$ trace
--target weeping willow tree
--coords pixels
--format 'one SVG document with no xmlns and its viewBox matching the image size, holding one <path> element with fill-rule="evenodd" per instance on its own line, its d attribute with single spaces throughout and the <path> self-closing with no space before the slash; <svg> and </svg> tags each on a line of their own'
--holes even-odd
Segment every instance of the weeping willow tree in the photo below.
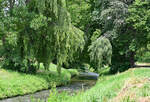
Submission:
<svg viewBox="0 0 150 102">
<path fill-rule="evenodd" d="M 82 49 L 84 45 L 84 36 L 83 38 L 84 33 L 80 30 L 72 25 L 70 15 L 67 10 L 65 0 L 15 0 L 11 0 L 9 1 L 14 1 L 13 7 L 10 9 L 12 9 L 11 16 L 5 18 L 14 18 L 10 20 L 12 21 L 10 22 L 14 23 L 15 33 L 10 31 L 15 37 L 15 47 L 12 48 L 16 51 L 12 54 L 16 53 L 20 60 L 18 60 L 20 64 L 19 65 L 25 62 L 27 67 L 29 67 L 31 62 L 32 63 L 36 62 L 40 63 L 43 63 L 45 68 L 49 70 L 49 64 L 54 60 L 58 61 L 57 62 L 59 75 L 61 72 L 61 68 L 62 64 L 66 64 L 68 61 L 72 61 L 74 59 L 73 57 L 74 53 L 78 50 L 82 50 Z M 9 39 L 12 40 L 12 38 Z M 14 43 L 11 44 L 14 45 Z M 15 60 L 16 62 L 16 57 Z"/>
<path fill-rule="evenodd" d="M 107 36 L 107 37 L 110 41 L 112 45 L 113 51 L 112 57 L 112 61 L 111 72 L 114 73 L 118 71 L 123 71 L 131 67 L 132 65 L 130 62 L 131 58 L 134 54 L 132 50 L 130 49 L 130 45 L 133 41 L 134 43 L 134 35 L 130 35 L 127 31 L 130 31 L 132 28 L 130 27 L 131 29 L 128 29 L 126 20 L 128 16 L 129 13 L 128 8 L 135 0 L 95 0 L 97 1 L 95 9 L 93 13 L 93 20 L 99 25 L 99 29 L 103 30 L 102 31 L 102 35 Z"/>
<path fill-rule="evenodd" d="M 84 45 L 84 39 L 83 37 L 84 33 L 80 30 L 74 27 L 71 23 L 71 19 L 66 7 L 66 3 L 65 0 L 31 0 L 28 5 L 29 12 L 32 12 L 36 13 L 36 17 L 31 21 L 31 25 L 30 26 L 33 31 L 34 35 L 32 36 L 34 36 L 32 48 L 33 48 L 33 53 L 35 57 L 39 63 L 44 63 L 45 68 L 48 69 L 49 67 L 50 62 L 54 60 L 55 58 L 57 61 L 58 68 L 58 73 L 61 73 L 61 67 L 63 63 L 67 63 L 69 61 L 73 60 L 73 55 L 78 49 L 82 49 Z"/>
<path fill-rule="evenodd" d="M 112 51 L 112 47 L 110 42 L 106 37 L 102 37 L 102 36 L 100 37 L 96 40 L 92 42 L 93 43 L 89 46 L 90 58 L 92 63 L 94 63 L 93 65 L 95 66 L 97 71 L 99 71 L 97 70 L 101 68 L 105 65 L 110 65 L 111 63 Z"/>
</svg>

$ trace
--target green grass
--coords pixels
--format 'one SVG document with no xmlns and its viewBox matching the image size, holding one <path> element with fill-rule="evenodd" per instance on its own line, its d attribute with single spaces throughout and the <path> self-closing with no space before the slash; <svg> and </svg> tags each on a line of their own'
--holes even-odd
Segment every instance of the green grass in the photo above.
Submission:
<svg viewBox="0 0 150 102">
<path fill-rule="evenodd" d="M 125 83 L 128 82 L 129 79 L 133 79 L 140 78 L 141 80 L 145 78 L 145 77 L 149 78 L 150 76 L 150 69 L 138 68 L 139 69 L 135 69 L 129 70 L 123 73 L 119 73 L 115 75 L 108 75 L 101 77 L 100 78 L 95 86 L 94 86 L 90 89 L 85 92 L 78 93 L 77 95 L 71 97 L 71 96 L 66 99 L 62 100 L 62 97 L 60 101 L 58 98 L 57 102 L 115 102 L 113 101 L 112 101 L 118 94 L 122 89 L 123 88 Z M 144 83 L 144 87 L 140 88 L 139 89 L 135 94 L 139 97 L 150 95 L 146 90 L 150 88 L 148 87 L 147 83 L 146 86 Z M 130 97 L 123 97 L 126 98 L 123 102 L 131 102 L 129 98 Z M 66 97 L 65 95 L 64 97 Z M 51 102 L 50 100 L 49 102 Z M 120 102 L 119 100 L 118 102 Z M 133 100 L 132 102 L 134 102 Z"/>
<path fill-rule="evenodd" d="M 141 55 L 142 54 L 138 55 L 139 54 L 136 55 L 138 62 L 145 62 L 149 63 L 150 61 L 150 51 L 147 51 L 145 52 Z"/>
<path fill-rule="evenodd" d="M 62 69 L 62 73 L 61 76 L 59 76 L 56 70 L 56 65 L 52 64 L 50 66 L 50 71 L 38 72 L 39 73 L 32 75 L 34 74 L 29 74 L 21 73 L 9 70 L 1 69 L 0 70 L 0 99 L 15 96 L 22 95 L 30 93 L 33 93 L 40 90 L 46 89 L 60 85 L 65 84 L 70 80 L 73 72 L 73 75 L 77 73 L 77 71 L 72 69 L 73 70 L 70 70 Z"/>
<path fill-rule="evenodd" d="M 109 102 L 113 97 L 117 96 L 118 93 L 124 85 L 124 84 L 129 78 L 140 77 L 140 78 L 145 77 L 150 77 L 150 69 L 136 69 L 134 70 L 130 70 L 123 73 L 114 75 L 108 76 L 101 78 L 100 79 L 95 86 L 86 92 L 78 95 L 75 97 L 71 97 L 73 98 L 67 99 L 69 100 L 64 102 Z"/>
</svg>

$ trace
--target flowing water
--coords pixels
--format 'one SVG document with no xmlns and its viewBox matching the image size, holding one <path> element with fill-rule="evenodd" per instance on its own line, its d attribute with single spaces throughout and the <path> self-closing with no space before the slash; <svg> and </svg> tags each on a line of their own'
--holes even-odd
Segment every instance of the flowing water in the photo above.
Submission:
<svg viewBox="0 0 150 102">
<path fill-rule="evenodd" d="M 80 80 L 76 78 L 73 78 L 70 83 L 71 84 L 69 84 L 65 86 L 57 87 L 57 89 L 56 87 L 57 91 L 62 92 L 62 91 L 74 93 L 78 91 L 85 90 L 90 88 L 96 84 L 96 80 Z M 43 102 L 48 102 L 46 101 L 49 96 L 50 92 L 51 89 L 47 90 L 45 90 L 37 92 L 36 93 L 22 96 L 12 97 L 14 98 L 9 98 L 1 100 L 0 101 L 1 102 L 33 102 L 31 101 L 33 98 L 37 101 L 36 102 L 38 102 L 38 100 L 41 100 Z"/>
</svg>

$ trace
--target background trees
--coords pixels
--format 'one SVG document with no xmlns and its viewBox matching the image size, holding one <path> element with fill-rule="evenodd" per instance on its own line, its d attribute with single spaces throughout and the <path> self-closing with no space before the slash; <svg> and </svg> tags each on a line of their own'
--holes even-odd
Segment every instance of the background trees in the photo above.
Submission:
<svg viewBox="0 0 150 102">
<path fill-rule="evenodd" d="M 141 47 L 148 48 L 147 44 L 148 45 L 149 44 L 150 36 L 150 32 L 149 34 L 150 30 L 150 6 L 149 8 L 150 2 L 146 0 L 145 1 L 137 0 L 129 7 L 129 13 L 130 13 L 127 19 L 128 27 L 128 32 L 134 36 L 135 44 L 135 49 L 136 47 L 135 51 L 136 50 L 143 48 Z"/>
<path fill-rule="evenodd" d="M 111 72 L 123 71 L 131 67 L 134 67 L 134 64 L 136 60 L 135 57 L 137 51 L 143 47 L 146 47 L 149 42 L 148 38 L 149 34 L 149 9 L 148 4 L 149 6 L 149 1 L 144 0 L 146 1 L 137 0 L 133 1 L 134 0 L 111 0 L 113 1 L 107 0 L 98 0 L 98 4 L 93 14 L 94 19 L 97 23 L 102 31 L 102 35 L 108 36 L 109 39 L 112 45 L 113 51 L 112 57 L 112 61 Z"/>
<path fill-rule="evenodd" d="M 112 61 L 111 72 L 123 71 L 127 69 L 132 66 L 133 66 L 134 62 L 133 63 L 134 52 L 131 51 L 131 46 L 130 46 L 133 41 L 134 43 L 133 37 L 125 31 L 127 31 L 127 24 L 126 19 L 128 16 L 128 9 L 129 5 L 131 5 L 133 1 L 131 0 L 123 1 L 125 0 L 111 0 L 113 1 L 107 0 L 97 0 L 97 4 L 93 13 L 93 18 L 94 20 L 102 31 L 102 35 L 107 37 L 110 41 L 112 45 L 112 53 L 113 51 L 112 57 Z"/>
<path fill-rule="evenodd" d="M 32 72 L 38 68 L 39 63 L 44 63 L 45 69 L 49 69 L 49 63 L 52 62 L 56 63 L 58 66 L 58 72 L 61 72 L 60 66 L 69 67 L 76 67 L 73 65 L 81 65 L 85 63 L 89 64 L 96 70 L 103 67 L 105 65 L 111 65 L 111 72 L 123 71 L 131 67 L 134 67 L 136 53 L 139 49 L 144 48 L 149 44 L 149 15 L 149 1 L 133 0 L 82 0 L 41 0 L 0 0 L 0 27 L 1 48 L 1 55 L 5 61 L 3 63 L 4 67 L 11 68 L 25 72 L 32 70 Z"/>
<path fill-rule="evenodd" d="M 93 37 L 97 31 L 98 28 L 101 32 L 96 38 L 99 39 L 105 37 L 105 38 L 107 41 L 108 39 L 112 46 L 112 52 L 111 51 L 111 47 L 109 47 L 110 44 L 106 45 L 108 44 L 103 45 L 99 43 L 101 43 L 101 40 L 98 41 L 97 44 L 101 45 L 102 48 L 109 48 L 110 49 L 105 52 L 110 53 L 104 57 L 108 58 L 103 60 L 105 62 L 106 62 L 111 60 L 111 53 L 112 53 L 112 61 L 111 72 L 113 72 L 122 71 L 130 66 L 129 56 L 129 52 L 128 47 L 131 39 L 129 40 L 128 41 L 128 36 L 129 35 L 125 34 L 126 20 L 127 15 L 128 17 L 128 5 L 132 3 L 132 1 L 127 1 L 115 0 L 109 1 L 111 0 L 96 0 L 94 3 L 94 9 L 92 9 L 91 18 L 91 25 L 94 25 L 92 31 L 91 33 L 90 31 L 90 37 Z M 94 52 L 94 50 L 90 50 L 91 52 L 89 53 L 94 53 L 100 55 L 100 54 L 105 55 L 104 53 L 100 52 Z M 93 41 L 90 41 L 88 46 L 96 46 L 96 43 L 93 43 Z M 97 58 L 101 59 L 100 57 Z M 103 49 L 104 52 L 105 49 Z M 98 66 L 93 66 L 96 67 Z M 94 49 L 93 47 L 92 49 Z M 120 67 L 121 65 L 121 69 Z"/>
</svg>

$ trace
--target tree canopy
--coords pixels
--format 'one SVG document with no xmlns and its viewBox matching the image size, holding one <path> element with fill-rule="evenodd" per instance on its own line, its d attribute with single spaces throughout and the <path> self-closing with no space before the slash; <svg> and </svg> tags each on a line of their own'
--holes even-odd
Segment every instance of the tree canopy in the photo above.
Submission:
<svg viewBox="0 0 150 102">
<path fill-rule="evenodd" d="M 61 66 L 67 67 L 68 66 L 73 68 L 75 64 L 80 65 L 85 63 L 88 64 L 95 69 L 95 71 L 107 65 L 111 66 L 111 72 L 123 71 L 129 68 L 134 66 L 135 60 L 136 62 L 135 56 L 140 49 L 144 49 L 150 43 L 149 40 L 150 36 L 149 32 L 150 26 L 150 15 L 149 6 L 150 2 L 147 0 L 82 0 L 39 0 L 0 0 L 0 51 L 1 49 L 0 55 L 3 59 L 3 67 L 17 70 L 25 72 L 32 71 L 38 69 L 40 62 L 44 64 L 45 69 L 49 70 L 49 64 L 52 62 L 58 65 L 57 69 L 60 74 L 61 72 Z"/>
<path fill-rule="evenodd" d="M 9 1 L 4 1 L 2 2 L 9 6 L 7 6 L 2 9 L 4 14 L 2 19 L 3 19 L 2 25 L 5 31 L 1 31 L 3 36 L 2 35 L 3 43 L 5 50 L 8 53 L 5 53 L 5 58 L 10 60 L 8 60 L 8 65 L 12 62 L 13 65 L 18 66 L 22 66 L 22 65 L 19 64 L 24 64 L 23 66 L 27 67 L 30 67 L 32 61 L 33 62 L 37 61 L 39 63 L 44 63 L 45 68 L 48 69 L 49 65 L 49 63 L 53 61 L 56 57 L 57 61 L 59 74 L 60 72 L 60 67 L 63 63 L 67 63 L 68 60 L 73 60 L 73 55 L 78 49 L 82 50 L 84 45 L 84 39 L 83 37 L 84 33 L 80 30 L 75 27 L 71 24 L 71 20 L 70 15 L 67 10 L 65 0 L 41 0 L 43 1 L 37 0 L 7 0 Z"/>
</svg>

